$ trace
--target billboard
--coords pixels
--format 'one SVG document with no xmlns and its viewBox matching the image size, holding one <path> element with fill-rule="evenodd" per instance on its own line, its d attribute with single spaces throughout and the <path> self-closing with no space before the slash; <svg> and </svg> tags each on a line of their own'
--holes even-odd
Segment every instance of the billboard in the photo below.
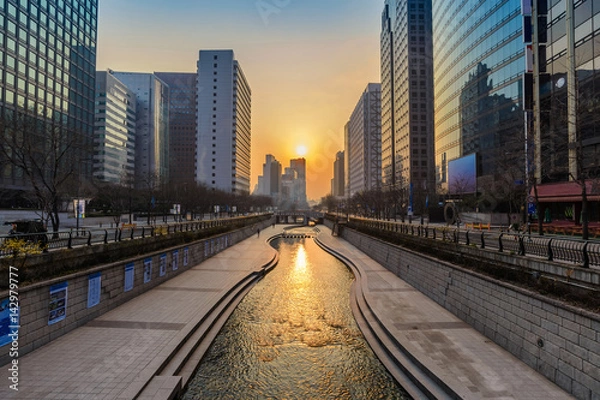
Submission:
<svg viewBox="0 0 600 400">
<path fill-rule="evenodd" d="M 476 153 L 472 153 L 472 154 L 452 160 L 448 162 L 448 192 L 453 195 L 468 194 L 476 193 L 477 189 L 476 177 L 477 166 Z"/>
</svg>

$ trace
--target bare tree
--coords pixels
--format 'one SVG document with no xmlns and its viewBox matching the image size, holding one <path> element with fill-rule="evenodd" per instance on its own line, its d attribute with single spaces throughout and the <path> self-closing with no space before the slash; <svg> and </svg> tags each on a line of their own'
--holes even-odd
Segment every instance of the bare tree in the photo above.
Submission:
<svg viewBox="0 0 600 400">
<path fill-rule="evenodd" d="M 59 122 L 48 120 L 43 121 L 24 114 L 16 112 L 0 118 L 0 157 L 23 176 L 24 183 L 28 185 L 42 211 L 46 213 L 52 224 L 53 231 L 58 232 L 60 225 L 60 218 L 59 213 L 62 209 L 67 194 L 73 187 L 73 180 L 77 175 L 81 164 L 85 141 L 81 135 L 68 129 Z"/>
</svg>

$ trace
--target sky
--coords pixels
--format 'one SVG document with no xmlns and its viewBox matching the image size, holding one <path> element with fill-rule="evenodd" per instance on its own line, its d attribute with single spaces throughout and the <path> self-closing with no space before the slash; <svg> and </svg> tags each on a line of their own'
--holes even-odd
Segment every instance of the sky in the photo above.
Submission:
<svg viewBox="0 0 600 400">
<path fill-rule="evenodd" d="M 136 72 L 196 72 L 199 49 L 232 49 L 250 85 L 252 92 L 252 143 L 251 192 L 256 183 L 267 154 L 271 154 L 287 168 L 290 159 L 299 157 L 298 146 L 305 146 L 307 169 L 307 197 L 317 201 L 330 192 L 335 154 L 344 147 L 344 127 L 367 84 L 380 81 L 379 52 L 379 36 L 384 0 L 100 0 L 97 49 L 97 69 Z"/>
</svg>

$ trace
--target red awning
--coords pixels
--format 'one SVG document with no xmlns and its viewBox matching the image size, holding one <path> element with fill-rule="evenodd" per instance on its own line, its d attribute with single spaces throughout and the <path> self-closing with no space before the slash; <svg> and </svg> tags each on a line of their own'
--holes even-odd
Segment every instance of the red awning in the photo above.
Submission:
<svg viewBox="0 0 600 400">
<path fill-rule="evenodd" d="M 570 182 L 566 182 L 537 185 L 538 199 L 540 203 L 559 202 L 582 202 L 582 187 L 578 182 L 572 181 Z M 600 185 L 594 181 L 586 182 L 586 191 L 588 201 L 600 201 Z M 530 191 L 530 196 L 534 196 L 534 190 L 533 187 Z"/>
</svg>

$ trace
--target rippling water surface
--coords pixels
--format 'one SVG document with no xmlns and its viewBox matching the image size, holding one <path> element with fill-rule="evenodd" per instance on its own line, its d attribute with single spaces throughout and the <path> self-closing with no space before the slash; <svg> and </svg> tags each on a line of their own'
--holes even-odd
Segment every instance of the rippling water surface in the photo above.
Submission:
<svg viewBox="0 0 600 400">
<path fill-rule="evenodd" d="M 272 244 L 280 253 L 280 261 L 273 271 L 257 284 L 238 306 L 206 354 L 183 399 L 403 399 L 408 398 L 374 355 L 364 339 L 353 318 L 349 303 L 349 294 L 353 276 L 341 262 L 322 250 L 310 239 L 279 239 Z"/>
</svg>

